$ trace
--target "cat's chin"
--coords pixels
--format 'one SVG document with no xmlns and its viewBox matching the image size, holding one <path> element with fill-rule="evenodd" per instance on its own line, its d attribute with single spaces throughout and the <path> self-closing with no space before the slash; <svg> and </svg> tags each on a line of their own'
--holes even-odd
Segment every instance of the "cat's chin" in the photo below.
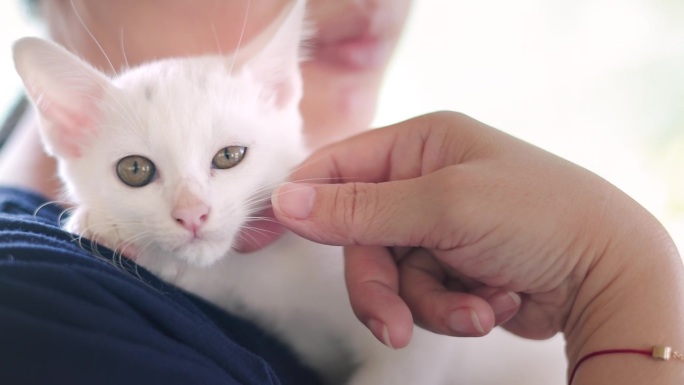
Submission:
<svg viewBox="0 0 684 385">
<path fill-rule="evenodd" d="M 180 247 L 168 253 L 173 258 L 192 267 L 204 268 L 212 265 L 227 254 L 230 249 L 229 245 L 210 242 L 193 242 Z"/>
</svg>

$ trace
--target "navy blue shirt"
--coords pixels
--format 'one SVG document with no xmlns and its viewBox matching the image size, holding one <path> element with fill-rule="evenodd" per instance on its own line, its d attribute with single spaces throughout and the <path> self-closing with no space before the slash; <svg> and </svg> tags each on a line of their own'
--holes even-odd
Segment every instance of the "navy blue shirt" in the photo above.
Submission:
<svg viewBox="0 0 684 385">
<path fill-rule="evenodd" d="M 318 384 L 318 379 L 312 371 L 301 364 L 287 348 L 249 322 L 229 315 L 209 304 L 160 280 L 142 268 L 124 260 L 115 265 L 111 250 L 99 248 L 100 257 L 95 256 L 86 240 L 81 244 L 59 228 L 58 221 L 63 209 L 55 204 L 46 205 L 43 197 L 21 190 L 0 188 L 0 383 L 5 384 L 277 384 Z"/>
</svg>

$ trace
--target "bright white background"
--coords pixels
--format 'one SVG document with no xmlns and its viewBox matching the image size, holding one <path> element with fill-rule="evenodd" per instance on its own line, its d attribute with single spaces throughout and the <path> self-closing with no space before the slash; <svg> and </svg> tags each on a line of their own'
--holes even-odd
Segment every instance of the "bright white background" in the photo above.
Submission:
<svg viewBox="0 0 684 385">
<path fill-rule="evenodd" d="M 684 250 L 684 22 L 684 0 L 416 0 L 407 30 L 385 84 L 376 124 L 383 125 L 434 110 L 445 109 L 460 111 L 582 165 L 611 181 L 653 212 L 667 226 L 680 248 Z"/>
<path fill-rule="evenodd" d="M 582 165 L 614 183 L 649 209 L 667 226 L 682 251 L 684 244 L 684 61 L 684 0 L 414 0 L 414 9 L 382 92 L 376 125 L 384 125 L 427 112 L 442 109 L 458 110 Z M 508 337 L 496 336 L 480 342 L 468 339 L 459 364 L 491 375 L 481 383 L 559 383 L 564 371 L 560 339 L 547 343 L 524 343 Z M 0 9 L 0 111 L 4 111 L 21 89 L 10 59 L 11 40 L 33 32 L 26 24 L 16 1 L 1 1 Z M 492 378 L 493 361 L 502 360 L 508 368 L 500 381 Z M 467 383 L 480 383 L 464 375 L 459 378 Z"/>
</svg>

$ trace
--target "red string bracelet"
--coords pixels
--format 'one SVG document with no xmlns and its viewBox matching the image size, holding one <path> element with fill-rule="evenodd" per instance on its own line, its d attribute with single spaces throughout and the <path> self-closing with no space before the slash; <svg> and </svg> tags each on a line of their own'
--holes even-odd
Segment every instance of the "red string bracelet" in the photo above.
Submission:
<svg viewBox="0 0 684 385">
<path fill-rule="evenodd" d="M 585 355 L 577 361 L 571 373 L 568 384 L 572 385 L 575 375 L 581 364 L 590 359 L 598 356 L 612 354 L 638 354 L 650 357 L 657 360 L 664 361 L 670 360 L 672 358 L 684 360 L 684 354 L 672 350 L 672 347 L 656 345 L 650 350 L 628 349 L 612 349 L 596 351 Z"/>
</svg>

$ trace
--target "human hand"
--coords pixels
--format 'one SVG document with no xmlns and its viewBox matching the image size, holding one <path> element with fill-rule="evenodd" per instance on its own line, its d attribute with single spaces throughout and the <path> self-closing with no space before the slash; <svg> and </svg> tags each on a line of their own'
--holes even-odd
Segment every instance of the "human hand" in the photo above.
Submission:
<svg viewBox="0 0 684 385">
<path fill-rule="evenodd" d="M 410 340 L 413 321 L 424 328 L 447 335 L 472 336 L 487 334 L 496 324 L 505 322 L 505 328 L 525 338 L 547 338 L 568 327 L 567 321 L 588 273 L 615 240 L 627 235 L 629 219 L 643 214 L 631 200 L 605 181 L 586 170 L 460 114 L 443 112 L 418 117 L 390 127 L 373 130 L 316 152 L 291 178 L 332 184 L 286 184 L 274 192 L 272 199 L 277 219 L 295 233 L 317 242 L 345 246 L 346 280 L 354 312 L 380 340 L 393 347 L 404 347 Z M 619 219 L 615 211 L 627 216 Z"/>
</svg>

